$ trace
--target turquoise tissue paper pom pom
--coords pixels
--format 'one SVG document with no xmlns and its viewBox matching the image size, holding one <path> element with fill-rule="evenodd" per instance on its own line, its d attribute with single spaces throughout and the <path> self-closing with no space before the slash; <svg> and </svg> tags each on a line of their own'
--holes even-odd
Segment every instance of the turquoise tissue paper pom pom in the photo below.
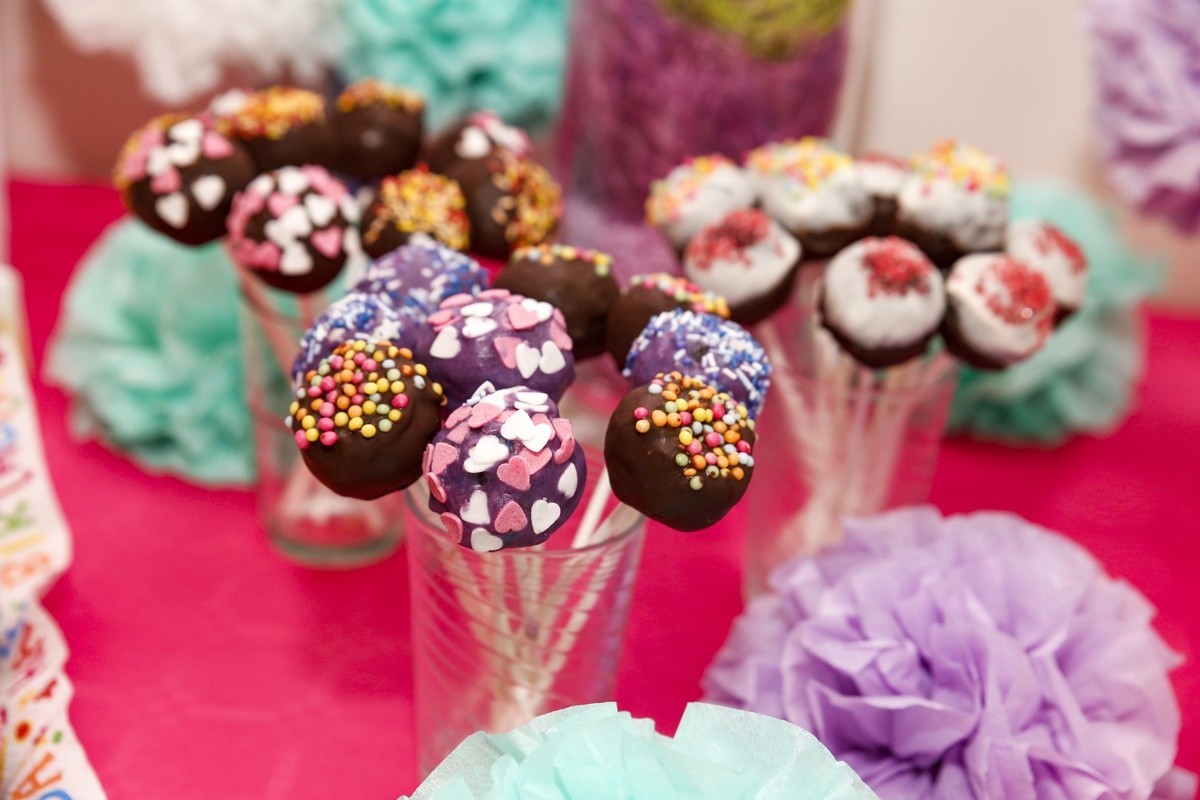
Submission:
<svg viewBox="0 0 1200 800">
<path fill-rule="evenodd" d="M 700 703 L 689 704 L 673 738 L 656 733 L 651 719 L 636 719 L 609 703 L 573 707 L 543 715 L 509 733 L 490 735 L 482 732 L 471 735 L 442 762 L 413 794 L 410 800 L 518 800 L 529 798 L 568 800 L 606 800 L 611 797 L 632 800 L 879 800 L 847 764 L 837 761 L 814 736 L 789 722 L 741 710 Z"/>
<path fill-rule="evenodd" d="M 341 12 L 343 42 L 338 71 L 349 81 L 371 76 L 420 91 L 426 96 L 428 120 L 433 130 L 472 110 L 491 109 L 511 123 L 534 128 L 549 123 L 559 108 L 567 32 L 567 0 L 345 0 Z"/>
<path fill-rule="evenodd" d="M 1101 434 L 1115 428 L 1128 412 L 1136 382 L 1143 372 L 1144 350 L 1137 310 L 1140 301 L 1160 288 L 1162 271 L 1160 263 L 1131 251 L 1120 238 L 1115 214 L 1080 191 L 1058 184 L 1017 185 L 1012 195 L 1011 218 L 1042 218 L 1056 225 L 1083 247 L 1090 264 L 1086 298 L 1081 308 L 1054 333 L 1043 350 L 1027 360 L 999 373 L 962 368 L 951 412 L 948 430 L 1015 444 L 1057 445 L 1076 433 Z"/>
<path fill-rule="evenodd" d="M 83 260 L 66 295 L 45 368 L 45 378 L 73 394 L 72 425 L 79 436 L 97 438 L 118 449 L 148 471 L 172 473 L 206 484 L 242 484 L 254 479 L 254 464 L 250 417 L 244 401 L 242 357 L 238 333 L 239 289 L 235 269 L 218 243 L 192 248 L 175 243 L 129 218 L 110 227 Z"/>
</svg>

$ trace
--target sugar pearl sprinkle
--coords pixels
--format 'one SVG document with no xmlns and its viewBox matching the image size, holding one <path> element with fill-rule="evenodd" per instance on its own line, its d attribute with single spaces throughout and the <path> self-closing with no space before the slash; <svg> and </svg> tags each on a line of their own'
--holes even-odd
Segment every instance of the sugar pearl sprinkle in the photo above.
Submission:
<svg viewBox="0 0 1200 800">
<path fill-rule="evenodd" d="M 683 205 L 692 199 L 715 171 L 723 169 L 738 168 L 734 162 L 718 153 L 688 159 L 666 179 L 655 180 L 651 183 L 650 192 L 646 202 L 646 219 L 650 225 L 661 225 L 679 218 Z"/>
<path fill-rule="evenodd" d="M 754 465 L 752 438 L 755 425 L 745 406 L 698 378 L 688 377 L 676 371 L 659 375 L 647 385 L 647 391 L 656 398 L 651 407 L 639 406 L 633 412 L 633 423 L 638 434 L 647 434 L 653 429 L 669 428 L 677 431 L 678 449 L 673 459 L 693 490 L 702 490 L 706 480 L 732 479 L 740 482 Z"/>
<path fill-rule="evenodd" d="M 373 208 L 374 218 L 363 234 L 364 241 L 369 245 L 374 243 L 389 225 L 404 233 L 426 232 L 447 246 L 456 250 L 463 250 L 468 246 L 469 224 L 465 209 L 465 198 L 458 183 L 452 179 L 431 172 L 424 165 L 383 179 Z"/>
<path fill-rule="evenodd" d="M 817 188 L 837 172 L 852 167 L 854 162 L 850 156 L 835 149 L 824 139 L 816 137 L 804 137 L 798 140 L 787 140 L 762 146 L 751 151 L 745 159 L 748 168 L 767 175 L 782 175 L 792 179 L 809 189 Z"/>
<path fill-rule="evenodd" d="M 336 102 L 338 109 L 344 112 L 363 107 L 382 106 L 403 109 L 411 113 L 420 113 L 424 107 L 424 97 L 417 91 L 392 85 L 374 78 L 366 78 L 349 86 L 339 94 Z"/>
<path fill-rule="evenodd" d="M 949 180 L 970 192 L 981 192 L 989 196 L 1006 197 L 1009 192 L 1009 179 L 1007 169 L 1001 160 L 982 150 L 950 139 L 936 141 L 930 152 L 914 156 L 911 164 L 913 171 L 920 175 L 926 185 L 939 180 Z"/>
<path fill-rule="evenodd" d="M 656 273 L 647 275 L 637 275 L 632 278 L 630 288 L 642 288 L 656 290 L 670 298 L 676 303 L 686 307 L 694 312 L 712 314 L 727 320 L 730 316 L 730 310 L 724 297 L 701 288 L 685 278 L 665 273 Z"/>
<path fill-rule="evenodd" d="M 558 259 L 565 261 L 580 261 L 592 265 L 596 275 L 604 277 L 611 273 L 612 258 L 609 254 L 594 250 L 555 243 L 519 247 L 513 254 L 511 262 L 526 260 L 548 266 Z"/>
<path fill-rule="evenodd" d="M 414 362 L 411 350 L 395 346 L 387 341 L 369 342 L 357 339 L 339 345 L 317 368 L 308 372 L 297 390 L 289 411 L 288 423 L 298 447 L 303 450 L 317 442 L 326 447 L 335 446 L 341 437 L 355 435 L 369 439 L 389 432 L 401 419 L 411 399 L 405 392 L 409 385 L 418 390 L 428 388 L 445 403 L 441 385 L 430 379 L 425 365 Z"/>
</svg>

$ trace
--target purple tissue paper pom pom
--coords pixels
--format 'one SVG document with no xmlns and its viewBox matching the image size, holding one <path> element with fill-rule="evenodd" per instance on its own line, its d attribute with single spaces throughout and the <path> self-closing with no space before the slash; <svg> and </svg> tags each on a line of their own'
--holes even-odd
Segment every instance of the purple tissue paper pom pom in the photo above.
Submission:
<svg viewBox="0 0 1200 800">
<path fill-rule="evenodd" d="M 1184 232 L 1200 231 L 1200 4 L 1193 0 L 1090 0 L 1088 10 L 1098 88 L 1097 119 L 1101 142 L 1112 180 L 1120 192 L 1143 212 L 1166 218 Z"/>
<path fill-rule="evenodd" d="M 1007 513 L 981 513 L 943 518 L 935 509 L 923 506 L 845 523 L 845 543 L 835 550 L 786 562 L 772 576 L 773 593 L 753 600 L 704 678 L 708 700 L 785 719 L 808 729 L 885 800 L 926 798 L 1138 800 L 1193 797 L 1196 777 L 1173 768 L 1181 716 L 1166 673 L 1180 661 L 1150 626 L 1154 610 L 1135 588 L 1107 576 L 1094 558 L 1077 544 Z"/>
</svg>

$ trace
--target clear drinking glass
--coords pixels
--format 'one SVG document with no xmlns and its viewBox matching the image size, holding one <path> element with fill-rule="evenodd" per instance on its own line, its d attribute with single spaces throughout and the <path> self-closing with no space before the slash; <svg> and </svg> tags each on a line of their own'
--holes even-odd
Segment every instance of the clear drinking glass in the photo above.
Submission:
<svg viewBox="0 0 1200 800">
<path fill-rule="evenodd" d="M 347 568 L 373 563 L 394 552 L 401 540 L 405 524 L 401 498 L 394 496 L 368 502 L 339 496 L 318 482 L 305 467 L 285 417 L 293 397 L 290 373 L 298 341 L 321 306 L 315 296 L 301 298 L 247 282 L 243 284 L 241 331 L 248 407 L 253 419 L 257 473 L 256 493 L 259 516 L 274 548 L 289 559 L 312 567 Z"/>
<path fill-rule="evenodd" d="M 602 461 L 589 452 L 588 486 L 580 510 L 542 546 L 480 553 L 462 547 L 447 535 L 436 515 L 429 511 L 424 481 L 407 490 L 409 518 L 407 545 L 410 572 L 418 766 L 425 776 L 464 738 L 475 731 L 505 732 L 541 714 L 568 706 L 612 700 L 631 597 L 645 531 L 645 518 L 627 506 L 620 506 L 598 533 L 595 545 L 572 548 L 575 531 L 601 471 Z"/>
<path fill-rule="evenodd" d="M 768 575 L 782 562 L 799 554 L 810 554 L 840 541 L 842 517 L 874 514 L 886 509 L 923 502 L 928 496 L 957 378 L 956 364 L 940 349 L 901 365 L 879 371 L 863 367 L 839 349 L 830 335 L 820 327 L 811 305 L 820 270 L 816 266 L 801 274 L 800 301 L 759 326 L 755 332 L 767 349 L 774 368 L 771 388 L 757 426 L 762 438 L 756 448 L 756 475 L 747 492 L 747 549 L 744 567 L 744 592 L 748 598 L 766 589 Z"/>
</svg>

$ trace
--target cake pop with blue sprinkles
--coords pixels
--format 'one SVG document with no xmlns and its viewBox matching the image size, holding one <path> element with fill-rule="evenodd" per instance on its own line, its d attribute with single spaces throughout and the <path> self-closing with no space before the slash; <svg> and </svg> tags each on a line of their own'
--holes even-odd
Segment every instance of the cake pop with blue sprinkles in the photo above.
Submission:
<svg viewBox="0 0 1200 800">
<path fill-rule="evenodd" d="M 473 296 L 489 287 L 488 275 L 474 259 L 439 243 L 432 238 L 422 234 L 416 234 L 406 244 L 372 262 L 354 288 L 359 292 L 378 295 L 393 308 L 407 307 L 419 313 L 422 319 L 435 312 L 446 298 L 462 294 Z"/>
<path fill-rule="evenodd" d="M 660 373 L 678 372 L 700 378 L 744 404 L 750 417 L 757 418 L 770 384 L 771 366 L 764 348 L 742 326 L 715 315 L 678 309 L 659 314 L 651 319 L 630 349 L 622 374 L 635 385 L 649 384 Z"/>
<path fill-rule="evenodd" d="M 351 291 L 333 303 L 314 320 L 299 342 L 299 350 L 292 367 L 293 381 L 301 381 L 308 372 L 317 368 L 322 360 L 338 345 L 355 339 L 380 340 L 405 343 L 413 341 L 416 328 L 423 323 L 424 317 L 408 307 L 393 308 L 380 295 L 357 291 Z"/>
</svg>

